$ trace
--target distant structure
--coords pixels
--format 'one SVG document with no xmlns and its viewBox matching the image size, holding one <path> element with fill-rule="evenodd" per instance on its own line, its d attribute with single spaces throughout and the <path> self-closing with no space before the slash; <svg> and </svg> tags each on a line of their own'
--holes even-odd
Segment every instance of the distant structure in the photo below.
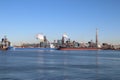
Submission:
<svg viewBox="0 0 120 80">
<path fill-rule="evenodd" d="M 64 45 L 65 38 L 62 36 L 62 45 Z"/>
<path fill-rule="evenodd" d="M 40 40 L 40 44 L 36 47 L 45 48 L 54 48 L 54 45 L 48 41 L 47 37 L 45 35 L 41 34 L 37 34 L 36 38 Z"/>
<path fill-rule="evenodd" d="M 47 44 L 48 42 L 46 36 L 42 34 L 37 34 L 37 39 L 41 40 L 40 41 L 39 47 L 44 47 L 42 48 L 49 46 Z"/>
<path fill-rule="evenodd" d="M 68 36 L 65 32 L 62 36 L 62 44 L 63 46 L 66 42 L 67 40 L 68 42 Z"/>
<path fill-rule="evenodd" d="M 96 29 L 96 46 L 98 49 L 98 29 Z"/>
</svg>

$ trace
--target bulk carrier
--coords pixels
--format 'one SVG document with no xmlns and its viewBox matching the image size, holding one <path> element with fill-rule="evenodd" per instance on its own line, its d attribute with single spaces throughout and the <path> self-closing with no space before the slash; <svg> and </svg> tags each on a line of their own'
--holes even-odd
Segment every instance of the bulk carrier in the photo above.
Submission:
<svg viewBox="0 0 120 80">
<path fill-rule="evenodd" d="M 69 37 L 65 34 L 63 34 L 62 39 L 61 43 L 62 41 L 62 45 L 58 47 L 58 50 L 100 50 L 101 49 L 99 44 L 98 46 L 98 31 L 96 28 L 96 42 L 95 43 L 92 41 L 88 42 L 87 45 L 81 46 L 83 44 L 78 44 L 80 43 L 73 41 L 74 42 L 69 41 L 71 40 L 66 38 L 68 38 Z M 68 41 L 64 41 L 66 40 L 67 39 L 67 40 Z"/>
<path fill-rule="evenodd" d="M 60 50 L 100 50 L 102 48 L 69 48 L 65 47 L 61 47 L 57 49 Z"/>
</svg>

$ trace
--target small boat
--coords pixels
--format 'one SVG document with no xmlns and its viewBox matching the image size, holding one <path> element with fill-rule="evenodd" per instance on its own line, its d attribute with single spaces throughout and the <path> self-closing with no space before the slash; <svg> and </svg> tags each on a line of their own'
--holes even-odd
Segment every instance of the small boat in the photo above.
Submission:
<svg viewBox="0 0 120 80">
<path fill-rule="evenodd" d="M 0 50 L 9 50 L 10 48 L 11 42 L 7 40 L 9 39 L 6 38 L 6 36 L 3 38 L 2 39 L 0 43 Z"/>
</svg>

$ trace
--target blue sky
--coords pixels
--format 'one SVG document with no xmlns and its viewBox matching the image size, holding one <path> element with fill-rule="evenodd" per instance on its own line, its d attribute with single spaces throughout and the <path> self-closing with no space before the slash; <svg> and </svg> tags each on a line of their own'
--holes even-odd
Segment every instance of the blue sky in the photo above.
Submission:
<svg viewBox="0 0 120 80">
<path fill-rule="evenodd" d="M 119 38 L 120 30 L 120 0 L 0 0 L 0 38 L 2 38 L 5 34 L 13 44 L 19 44 L 25 42 L 31 43 L 38 42 L 35 37 L 36 34 L 41 33 L 45 34 L 47 36 L 48 40 L 52 41 L 57 39 L 61 39 L 61 37 L 63 33 L 67 33 L 71 40 L 75 40 L 80 42 L 82 41 L 86 42 L 91 40 L 95 41 L 95 31 L 97 27 L 99 31 L 99 41 L 100 43 L 104 42 L 113 43 L 115 44 L 120 43 L 120 36 Z"/>
</svg>

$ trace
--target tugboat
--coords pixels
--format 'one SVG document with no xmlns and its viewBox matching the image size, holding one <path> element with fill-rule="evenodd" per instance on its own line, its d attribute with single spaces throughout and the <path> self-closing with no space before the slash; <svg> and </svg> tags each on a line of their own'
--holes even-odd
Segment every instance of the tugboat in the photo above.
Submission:
<svg viewBox="0 0 120 80">
<path fill-rule="evenodd" d="M 10 49 L 10 46 L 11 42 L 9 41 L 8 40 L 5 35 L 4 38 L 1 39 L 0 44 L 0 50 L 6 50 Z"/>
</svg>

